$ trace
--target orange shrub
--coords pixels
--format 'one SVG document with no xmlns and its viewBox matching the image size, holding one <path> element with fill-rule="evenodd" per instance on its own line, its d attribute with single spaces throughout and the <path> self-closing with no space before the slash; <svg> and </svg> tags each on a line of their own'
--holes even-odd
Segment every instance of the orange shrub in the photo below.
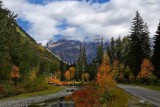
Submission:
<svg viewBox="0 0 160 107">
<path fill-rule="evenodd" d="M 49 77 L 48 79 L 48 83 L 57 85 L 61 85 L 61 84 L 60 80 L 53 76 L 54 77 Z"/>
<path fill-rule="evenodd" d="M 95 85 L 91 84 L 87 84 L 82 90 L 74 91 L 74 93 L 72 95 L 73 102 L 74 100 L 76 103 L 76 107 L 99 107 L 101 106 L 100 101 L 100 99 L 99 101 L 100 97 L 98 93 L 97 94 L 97 90 L 95 86 L 97 85 L 93 84 Z"/>
</svg>

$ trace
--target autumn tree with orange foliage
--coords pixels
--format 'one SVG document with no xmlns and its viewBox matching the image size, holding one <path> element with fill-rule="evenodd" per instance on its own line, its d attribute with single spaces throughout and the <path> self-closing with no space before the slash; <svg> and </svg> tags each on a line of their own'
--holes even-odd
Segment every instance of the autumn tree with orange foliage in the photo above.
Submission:
<svg viewBox="0 0 160 107">
<path fill-rule="evenodd" d="M 70 71 L 66 71 L 64 75 L 65 79 L 68 81 L 70 81 L 71 75 L 70 76 Z"/>
<path fill-rule="evenodd" d="M 156 78 L 153 74 L 152 72 L 154 69 L 154 67 L 149 59 L 144 59 L 141 65 L 141 71 L 139 73 L 137 77 L 139 79 L 144 83 L 148 83 L 150 79 L 151 80 L 152 80 Z"/>
<path fill-rule="evenodd" d="M 111 86 L 109 85 L 114 86 L 115 84 L 115 82 L 113 78 L 112 74 L 111 70 L 112 72 L 111 66 L 109 62 L 109 56 L 108 58 L 107 54 L 103 60 L 103 62 L 100 66 L 98 70 L 97 77 L 97 81 L 100 87 L 102 87 L 107 88 L 104 86 Z"/>
<path fill-rule="evenodd" d="M 111 66 L 109 62 L 109 59 L 108 55 L 105 55 L 103 61 L 103 62 L 100 66 L 98 70 L 97 77 L 97 81 L 99 88 L 98 87 L 98 92 L 101 96 L 102 103 L 107 103 L 110 99 L 112 95 L 112 93 L 111 93 L 113 89 L 114 87 L 115 89 L 115 84 L 116 84 L 115 80 L 113 78 L 112 74 L 111 70 L 112 72 Z"/>
</svg>

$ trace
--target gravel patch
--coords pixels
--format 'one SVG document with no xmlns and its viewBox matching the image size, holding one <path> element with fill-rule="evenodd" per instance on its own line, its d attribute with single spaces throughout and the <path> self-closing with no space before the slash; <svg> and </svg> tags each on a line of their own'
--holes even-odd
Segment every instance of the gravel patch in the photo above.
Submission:
<svg viewBox="0 0 160 107">
<path fill-rule="evenodd" d="M 0 107 L 26 107 L 30 105 L 31 104 L 42 102 L 46 101 L 47 100 L 55 99 L 66 96 L 70 95 L 74 92 L 71 91 L 76 90 L 79 88 L 73 87 L 64 87 L 65 89 L 59 92 L 51 94 L 39 96 L 32 97 L 19 99 L 13 100 L 6 100 L 0 101 Z"/>
</svg>

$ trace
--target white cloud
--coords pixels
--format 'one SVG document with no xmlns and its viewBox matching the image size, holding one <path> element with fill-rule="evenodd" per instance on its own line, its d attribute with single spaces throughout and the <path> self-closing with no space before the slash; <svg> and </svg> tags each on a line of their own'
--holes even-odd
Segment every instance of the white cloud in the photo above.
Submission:
<svg viewBox="0 0 160 107">
<path fill-rule="evenodd" d="M 31 25 L 31 28 L 27 32 L 39 42 L 43 42 L 43 43 L 50 39 L 55 39 L 54 35 L 58 34 L 62 34 L 62 35 L 81 40 L 85 40 L 86 36 L 89 36 L 89 38 L 95 37 L 95 35 L 103 35 L 101 36 L 109 40 L 112 36 L 116 37 L 120 35 L 125 36 L 129 34 L 129 29 L 131 25 L 132 20 L 135 15 L 135 10 L 139 10 L 142 17 L 143 17 L 144 21 L 148 23 L 151 34 L 153 36 L 157 28 L 160 17 L 160 13 L 159 12 L 160 8 L 160 4 L 159 0 L 109 0 L 111 1 L 106 3 L 100 4 L 96 3 L 92 4 L 92 5 L 84 0 L 83 1 L 83 2 L 76 1 L 70 0 L 72 1 L 57 1 L 49 2 L 49 3 L 45 5 L 35 4 L 28 3 L 27 0 L 4 0 L 4 6 L 11 10 L 12 11 L 19 14 L 18 18 L 25 21 L 29 21 Z M 61 22 L 64 18 L 69 26 L 66 29 L 62 30 L 56 27 L 61 23 Z"/>
</svg>

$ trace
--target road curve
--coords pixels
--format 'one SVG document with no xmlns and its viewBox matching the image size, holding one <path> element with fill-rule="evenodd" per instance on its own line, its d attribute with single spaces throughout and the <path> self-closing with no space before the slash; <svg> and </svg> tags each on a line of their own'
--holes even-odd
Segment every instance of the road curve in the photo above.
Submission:
<svg viewBox="0 0 160 107">
<path fill-rule="evenodd" d="M 153 90 L 144 88 L 139 86 L 128 85 L 118 84 L 117 86 L 122 89 L 131 94 L 143 100 L 147 101 L 152 104 L 158 107 L 160 107 L 160 92 L 158 91 Z"/>
</svg>

